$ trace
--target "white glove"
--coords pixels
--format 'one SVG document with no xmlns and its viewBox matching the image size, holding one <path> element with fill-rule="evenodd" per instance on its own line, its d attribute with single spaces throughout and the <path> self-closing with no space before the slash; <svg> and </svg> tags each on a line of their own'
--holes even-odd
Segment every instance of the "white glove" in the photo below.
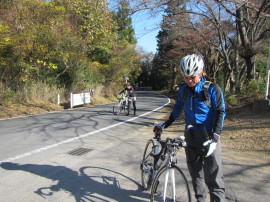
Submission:
<svg viewBox="0 0 270 202">
<path fill-rule="evenodd" d="M 208 157 L 209 156 L 215 151 L 217 143 L 215 142 L 211 142 L 209 146 L 208 152 L 207 153 L 205 157 Z"/>
<path fill-rule="evenodd" d="M 207 157 L 211 155 L 215 150 L 218 142 L 220 139 L 220 135 L 216 134 L 218 133 L 213 133 L 213 138 L 211 140 L 207 140 L 207 141 L 203 143 L 204 148 L 205 147 L 209 146 L 208 151 L 205 157 Z"/>
</svg>

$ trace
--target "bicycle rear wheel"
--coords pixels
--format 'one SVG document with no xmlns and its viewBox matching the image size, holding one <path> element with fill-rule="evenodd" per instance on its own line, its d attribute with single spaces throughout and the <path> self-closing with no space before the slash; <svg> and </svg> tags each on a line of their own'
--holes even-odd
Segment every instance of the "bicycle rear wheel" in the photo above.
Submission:
<svg viewBox="0 0 270 202">
<path fill-rule="evenodd" d="M 170 168 L 165 167 L 167 166 L 162 167 L 157 174 L 157 175 L 154 180 L 151 189 L 151 196 L 150 201 L 152 202 L 157 201 L 168 202 L 172 201 L 173 202 L 191 202 L 191 196 L 189 186 L 186 178 L 184 174 L 180 168 L 174 165 Z"/>
<path fill-rule="evenodd" d="M 126 115 L 128 116 L 130 112 L 130 101 L 127 101 L 126 105 L 127 103 L 126 108 Z"/>
<path fill-rule="evenodd" d="M 152 153 L 152 150 L 154 146 L 154 142 L 151 138 L 150 140 L 148 140 L 144 151 L 143 158 L 141 164 L 141 172 L 142 188 L 146 190 L 147 190 L 150 188 L 152 181 L 151 177 L 154 167 L 154 157 Z"/>
</svg>

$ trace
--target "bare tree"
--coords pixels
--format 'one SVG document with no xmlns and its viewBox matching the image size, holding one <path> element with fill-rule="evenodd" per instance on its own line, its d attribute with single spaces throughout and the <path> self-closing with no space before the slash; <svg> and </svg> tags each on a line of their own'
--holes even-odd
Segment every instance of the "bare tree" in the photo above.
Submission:
<svg viewBox="0 0 270 202">
<path fill-rule="evenodd" d="M 207 57 L 206 61 L 211 70 L 209 72 L 211 77 L 216 78 L 217 73 L 223 70 L 225 85 L 227 90 L 233 92 L 238 91 L 244 79 L 248 81 L 254 78 L 253 70 L 255 57 L 261 47 L 263 41 L 269 36 L 270 28 L 269 24 L 270 12 L 270 0 L 190 0 L 186 1 L 170 0 L 132 0 L 134 6 L 133 12 L 145 9 L 157 12 L 166 9 L 167 5 L 177 2 L 182 5 L 184 9 L 178 9 L 178 12 L 174 12 L 175 17 L 176 15 L 188 16 L 188 23 L 184 22 L 174 24 L 173 31 L 167 39 L 168 44 L 173 44 L 171 50 L 167 51 L 167 55 L 172 56 L 180 55 L 190 51 L 196 51 Z"/>
<path fill-rule="evenodd" d="M 235 21 L 237 25 L 236 28 L 239 35 L 239 44 L 234 44 L 238 48 L 240 56 L 245 60 L 246 66 L 247 76 L 247 80 L 254 79 L 253 69 L 255 65 L 254 64 L 255 56 L 258 52 L 264 39 L 269 36 L 270 30 L 269 22 L 270 16 L 269 12 L 270 12 L 270 0 L 238 0 L 224 1 L 216 0 L 216 2 L 222 6 L 228 13 L 235 17 Z M 227 6 L 232 3 L 234 7 Z"/>
</svg>

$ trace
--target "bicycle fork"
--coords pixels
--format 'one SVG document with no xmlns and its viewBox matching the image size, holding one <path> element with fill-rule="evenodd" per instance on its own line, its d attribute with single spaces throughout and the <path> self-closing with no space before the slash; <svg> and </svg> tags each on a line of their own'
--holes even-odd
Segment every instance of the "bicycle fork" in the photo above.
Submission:
<svg viewBox="0 0 270 202">
<path fill-rule="evenodd" d="M 163 200 L 165 202 L 166 202 L 167 190 L 169 175 L 171 178 L 171 182 L 173 194 L 173 201 L 175 202 L 176 198 L 175 182 L 175 176 L 174 169 L 171 167 L 170 167 L 166 169 L 165 178 L 164 185 Z"/>
</svg>

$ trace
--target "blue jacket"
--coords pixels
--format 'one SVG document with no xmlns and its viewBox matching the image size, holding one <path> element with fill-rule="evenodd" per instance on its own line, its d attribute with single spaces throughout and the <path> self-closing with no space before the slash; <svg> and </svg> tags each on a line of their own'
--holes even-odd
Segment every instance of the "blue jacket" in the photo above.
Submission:
<svg viewBox="0 0 270 202">
<path fill-rule="evenodd" d="M 186 85 L 188 84 L 183 84 L 180 88 L 178 92 L 176 103 L 171 113 L 170 118 L 171 122 L 175 120 L 183 110 L 184 112 L 186 125 L 191 124 L 198 127 L 205 126 L 209 131 L 214 132 L 220 134 L 223 128 L 224 121 L 225 115 L 225 105 L 224 98 L 221 88 L 216 84 L 211 85 L 208 89 L 208 93 L 211 104 L 211 108 L 208 107 L 204 101 L 205 101 L 204 91 L 203 87 L 205 82 L 205 78 L 201 78 L 201 82 L 197 83 L 195 87 L 191 88 Z M 183 101 L 183 93 L 186 89 L 187 93 L 185 96 L 187 98 Z"/>
</svg>

